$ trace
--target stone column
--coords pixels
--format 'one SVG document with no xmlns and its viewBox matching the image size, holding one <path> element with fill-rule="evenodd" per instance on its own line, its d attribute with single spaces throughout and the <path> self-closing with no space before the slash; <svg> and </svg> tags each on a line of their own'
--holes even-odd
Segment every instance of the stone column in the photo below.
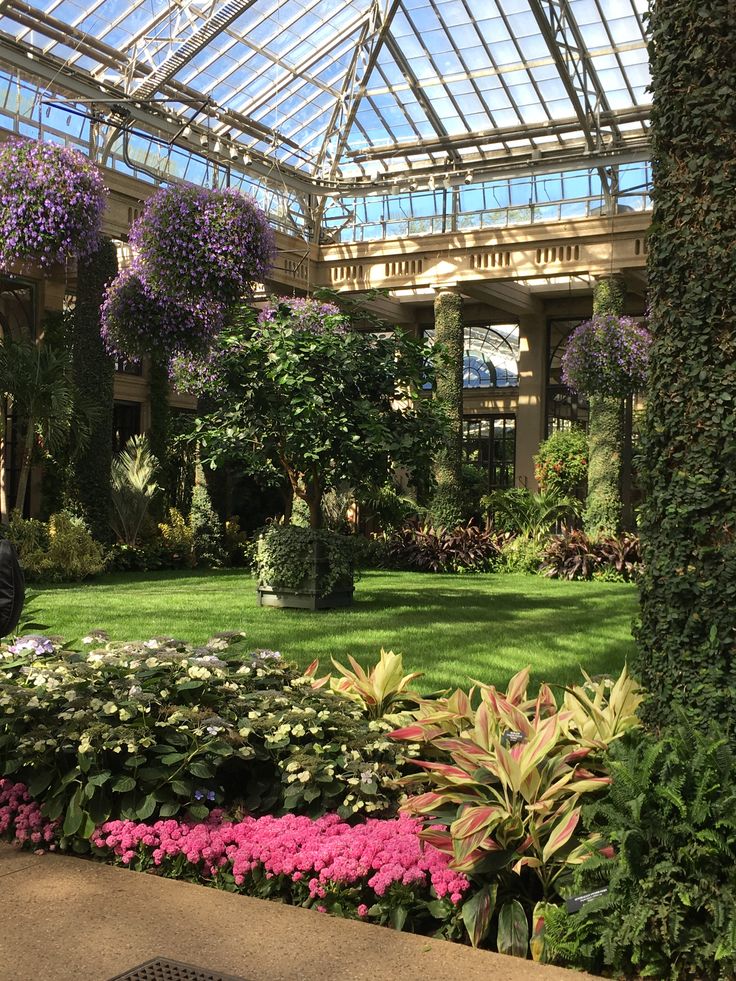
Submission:
<svg viewBox="0 0 736 981">
<path fill-rule="evenodd" d="M 547 343 L 546 319 L 541 304 L 536 312 L 519 316 L 519 339 L 520 345 L 516 427 L 515 484 L 536 492 L 538 487 L 534 474 L 534 456 L 538 451 L 540 442 L 545 438 L 545 402 Z"/>
</svg>

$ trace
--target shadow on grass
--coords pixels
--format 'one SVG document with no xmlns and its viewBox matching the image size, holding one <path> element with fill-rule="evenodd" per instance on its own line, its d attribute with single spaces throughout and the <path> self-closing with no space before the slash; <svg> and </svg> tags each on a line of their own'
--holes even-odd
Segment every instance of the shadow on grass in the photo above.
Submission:
<svg viewBox="0 0 736 981">
<path fill-rule="evenodd" d="M 46 587 L 36 591 L 42 620 L 65 637 L 80 637 L 94 627 L 107 629 L 113 639 L 128 640 L 172 633 L 198 643 L 221 630 L 243 630 L 254 647 L 271 647 L 304 665 L 318 656 L 328 668 L 330 655 L 344 661 L 348 653 L 373 664 L 382 646 L 404 653 L 407 669 L 424 671 L 428 687 L 456 686 L 472 676 L 501 685 L 524 664 L 531 663 L 534 679 L 563 683 L 580 679 L 580 664 L 591 674 L 615 673 L 634 650 L 630 627 L 636 608 L 636 589 L 624 584 L 559 582 L 531 576 L 461 576 L 368 572 L 357 584 L 353 608 L 315 613 L 257 607 L 255 580 L 242 570 L 176 570 L 111 576 L 84 584 Z"/>
</svg>

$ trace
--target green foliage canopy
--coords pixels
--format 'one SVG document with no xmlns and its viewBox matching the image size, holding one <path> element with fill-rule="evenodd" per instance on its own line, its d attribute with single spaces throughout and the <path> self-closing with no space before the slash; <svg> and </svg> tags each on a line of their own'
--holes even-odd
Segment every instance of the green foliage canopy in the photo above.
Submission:
<svg viewBox="0 0 736 981">
<path fill-rule="evenodd" d="M 388 479 L 394 466 L 406 466 L 419 481 L 429 469 L 433 442 L 437 435 L 436 410 L 422 395 L 422 388 L 432 378 L 426 346 L 397 330 L 389 336 L 351 331 L 348 318 L 336 306 L 311 300 L 278 299 L 259 315 L 245 306 L 238 309 L 229 328 L 221 334 L 206 363 L 178 360 L 175 368 L 178 385 L 206 397 L 208 410 L 197 419 L 192 436 L 200 443 L 202 460 L 216 467 L 227 461 L 239 463 L 248 473 L 273 480 L 284 473 L 295 497 L 308 503 L 312 528 L 321 525 L 321 499 L 326 490 L 348 483 L 352 486 Z"/>
</svg>

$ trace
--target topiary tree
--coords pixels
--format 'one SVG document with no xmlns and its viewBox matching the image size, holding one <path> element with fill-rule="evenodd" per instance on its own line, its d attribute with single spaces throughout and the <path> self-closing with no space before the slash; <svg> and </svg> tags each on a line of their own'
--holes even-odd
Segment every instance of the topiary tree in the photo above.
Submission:
<svg viewBox="0 0 736 981">
<path fill-rule="evenodd" d="M 112 452 L 114 360 L 102 341 L 100 330 L 100 311 L 106 286 L 117 274 L 117 252 L 112 242 L 106 238 L 93 253 L 79 261 L 77 298 L 73 314 L 71 337 L 73 378 L 76 390 L 84 395 L 87 402 L 87 432 L 84 444 L 73 458 L 74 494 L 82 507 L 93 538 L 104 542 L 110 538 L 111 494 L 110 488 Z"/>
<path fill-rule="evenodd" d="M 645 497 L 640 519 L 645 568 L 641 594 L 641 622 L 638 632 L 638 674 L 651 695 L 645 707 L 650 722 L 667 723 L 680 705 L 696 719 L 713 718 L 722 732 L 736 733 L 736 372 L 736 158 L 736 77 L 733 70 L 734 13 L 732 0 L 656 0 L 651 15 L 651 58 L 654 99 L 651 130 L 654 185 L 654 208 L 649 251 L 649 302 L 653 341 L 645 420 L 641 438 L 640 476 Z"/>
<path fill-rule="evenodd" d="M 327 490 L 390 479 L 394 465 L 404 465 L 420 476 L 428 468 L 437 431 L 437 415 L 431 400 L 422 397 L 422 387 L 431 379 L 426 346 L 399 332 L 389 337 L 351 330 L 349 319 L 335 305 L 311 300 L 281 298 L 270 303 L 260 314 L 241 307 L 231 328 L 222 333 L 211 356 L 203 361 L 181 358 L 174 364 L 177 386 L 206 397 L 208 408 L 197 421 L 194 435 L 200 442 L 203 461 L 219 465 L 231 461 L 239 464 L 245 472 L 275 482 L 286 477 L 295 497 L 307 502 L 312 529 L 322 526 L 322 499 Z"/>
<path fill-rule="evenodd" d="M 463 361 L 464 327 L 462 315 L 462 297 L 455 292 L 443 291 L 436 296 L 434 307 L 435 329 L 434 339 L 439 351 L 436 361 L 435 403 L 444 417 L 443 439 L 434 459 L 434 472 L 436 488 L 430 507 L 430 516 L 434 526 L 452 528 L 462 523 L 464 518 L 463 458 L 462 450 L 463 390 Z"/>
<path fill-rule="evenodd" d="M 622 314 L 624 293 L 622 282 L 616 278 L 599 280 L 594 291 L 593 318 L 579 325 L 569 337 L 562 360 L 562 377 L 569 387 L 589 397 L 588 462 L 588 490 L 585 517 L 586 532 L 593 538 L 616 535 L 620 531 L 622 506 L 620 488 L 623 435 L 623 398 L 642 388 L 645 379 L 649 342 L 648 330 Z"/>
</svg>

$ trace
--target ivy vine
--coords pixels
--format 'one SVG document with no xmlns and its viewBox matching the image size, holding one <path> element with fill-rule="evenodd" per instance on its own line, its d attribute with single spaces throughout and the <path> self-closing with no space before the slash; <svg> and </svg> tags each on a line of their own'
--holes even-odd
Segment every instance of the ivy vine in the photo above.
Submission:
<svg viewBox="0 0 736 981">
<path fill-rule="evenodd" d="M 319 596 L 325 596 L 336 588 L 352 585 L 354 577 L 353 558 L 353 544 L 349 537 L 324 530 L 294 526 L 271 525 L 259 536 L 256 553 L 259 582 L 277 589 L 298 591 L 307 588 L 314 588 L 309 582 L 316 577 L 316 588 Z"/>
<path fill-rule="evenodd" d="M 650 19 L 653 104 L 651 132 L 654 186 L 654 204 L 649 253 L 650 326 L 653 337 L 640 469 L 645 501 L 640 518 L 645 566 L 638 637 L 638 674 L 651 694 L 646 709 L 651 723 L 667 723 L 680 705 L 696 720 L 716 719 L 722 732 L 736 733 L 736 262 L 736 76 L 733 69 L 733 0 L 655 0 Z"/>
<path fill-rule="evenodd" d="M 87 407 L 88 433 L 83 449 L 73 458 L 75 493 L 82 507 L 93 536 L 103 542 L 111 539 L 110 519 L 111 505 L 110 477 L 112 457 L 114 362 L 100 335 L 100 310 L 107 283 L 117 274 L 117 252 L 112 242 L 105 238 L 96 250 L 78 263 L 78 287 L 72 325 L 72 362 L 75 387 L 84 397 Z"/>
<path fill-rule="evenodd" d="M 434 472 L 437 486 L 431 505 L 431 517 L 435 526 L 452 528 L 463 522 L 462 455 L 463 361 L 464 330 L 461 295 L 451 292 L 440 292 L 436 298 L 434 307 L 435 323 L 435 341 L 439 355 L 436 360 L 436 382 L 435 399 L 446 423 L 442 443 L 435 457 Z"/>
</svg>

